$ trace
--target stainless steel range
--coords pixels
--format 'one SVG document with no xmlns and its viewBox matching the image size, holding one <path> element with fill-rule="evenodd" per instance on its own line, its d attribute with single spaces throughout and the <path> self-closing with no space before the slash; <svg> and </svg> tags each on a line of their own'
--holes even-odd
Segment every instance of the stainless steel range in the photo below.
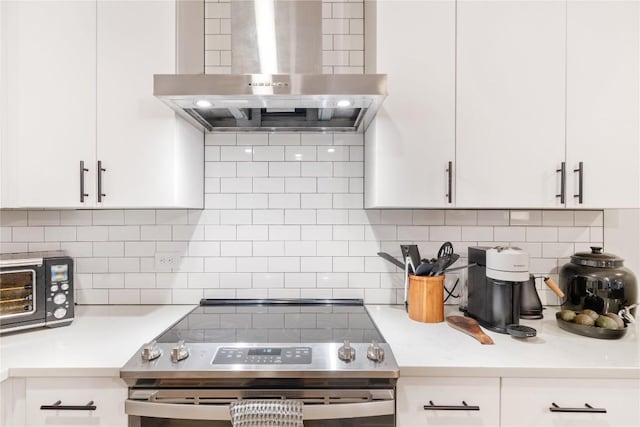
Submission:
<svg viewBox="0 0 640 427">
<path fill-rule="evenodd" d="M 163 426 L 170 427 L 231 426 L 229 403 L 249 399 L 293 399 L 303 401 L 304 426 L 395 426 L 395 387 L 399 369 L 389 347 L 374 325 L 361 300 L 202 300 L 200 305 L 153 341 L 142 346 L 120 372 L 129 387 L 129 396 L 125 406 L 130 426 L 142 427 Z"/>
</svg>

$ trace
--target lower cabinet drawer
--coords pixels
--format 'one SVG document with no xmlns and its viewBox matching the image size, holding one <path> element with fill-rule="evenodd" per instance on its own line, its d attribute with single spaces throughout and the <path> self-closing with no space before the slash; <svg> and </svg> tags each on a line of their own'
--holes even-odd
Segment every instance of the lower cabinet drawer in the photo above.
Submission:
<svg viewBox="0 0 640 427">
<path fill-rule="evenodd" d="M 126 385 L 118 378 L 41 378 L 26 378 L 26 418 L 27 426 L 94 426 L 127 427 L 127 418 L 124 411 L 124 405 L 127 395 Z"/>
<path fill-rule="evenodd" d="M 502 384 L 501 427 L 541 427 L 545 426 L 562 427 L 640 427 L 640 381 L 636 379 L 623 380 L 617 379 L 564 379 L 504 378 Z"/>
<path fill-rule="evenodd" d="M 402 377 L 398 379 L 397 394 L 397 427 L 450 426 L 481 426 L 494 427 L 499 425 L 500 407 L 500 378 Z"/>
</svg>

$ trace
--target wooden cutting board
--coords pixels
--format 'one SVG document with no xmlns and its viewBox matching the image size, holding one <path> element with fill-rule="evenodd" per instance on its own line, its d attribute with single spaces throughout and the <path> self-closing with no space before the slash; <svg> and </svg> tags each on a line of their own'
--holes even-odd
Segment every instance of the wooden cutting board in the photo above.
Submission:
<svg viewBox="0 0 640 427">
<path fill-rule="evenodd" d="M 447 316 L 446 319 L 447 323 L 452 327 L 475 338 L 482 344 L 494 344 L 492 338 L 485 334 L 476 320 L 468 317 L 460 316 Z"/>
</svg>

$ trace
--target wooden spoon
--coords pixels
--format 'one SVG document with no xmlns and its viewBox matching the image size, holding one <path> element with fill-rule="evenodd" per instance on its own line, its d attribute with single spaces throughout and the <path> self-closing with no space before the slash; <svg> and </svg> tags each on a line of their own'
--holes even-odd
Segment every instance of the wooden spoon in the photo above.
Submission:
<svg viewBox="0 0 640 427">
<path fill-rule="evenodd" d="M 468 317 L 458 316 L 447 316 L 446 319 L 447 322 L 451 327 L 471 336 L 479 341 L 482 345 L 491 344 L 495 344 L 491 337 L 485 334 L 476 320 Z"/>
</svg>

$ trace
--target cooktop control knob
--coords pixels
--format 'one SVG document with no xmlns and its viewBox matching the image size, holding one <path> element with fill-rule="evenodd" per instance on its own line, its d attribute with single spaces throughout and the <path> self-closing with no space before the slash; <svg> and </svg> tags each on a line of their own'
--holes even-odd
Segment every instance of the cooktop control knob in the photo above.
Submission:
<svg viewBox="0 0 640 427">
<path fill-rule="evenodd" d="M 384 351 L 379 345 L 376 341 L 373 341 L 367 350 L 367 358 L 375 362 L 382 362 L 384 359 Z"/>
<path fill-rule="evenodd" d="M 180 340 L 175 347 L 172 348 L 171 353 L 171 362 L 176 363 L 189 357 L 189 351 L 187 347 L 185 345 L 183 340 Z"/>
<path fill-rule="evenodd" d="M 338 355 L 339 359 L 348 362 L 355 360 L 356 354 L 356 350 L 350 344 L 348 340 L 344 340 L 344 342 L 342 346 L 338 348 Z"/>
<path fill-rule="evenodd" d="M 145 344 L 142 349 L 141 354 L 141 358 L 145 361 L 151 361 L 156 359 L 161 356 L 161 351 L 157 345 L 155 340 Z"/>
</svg>

